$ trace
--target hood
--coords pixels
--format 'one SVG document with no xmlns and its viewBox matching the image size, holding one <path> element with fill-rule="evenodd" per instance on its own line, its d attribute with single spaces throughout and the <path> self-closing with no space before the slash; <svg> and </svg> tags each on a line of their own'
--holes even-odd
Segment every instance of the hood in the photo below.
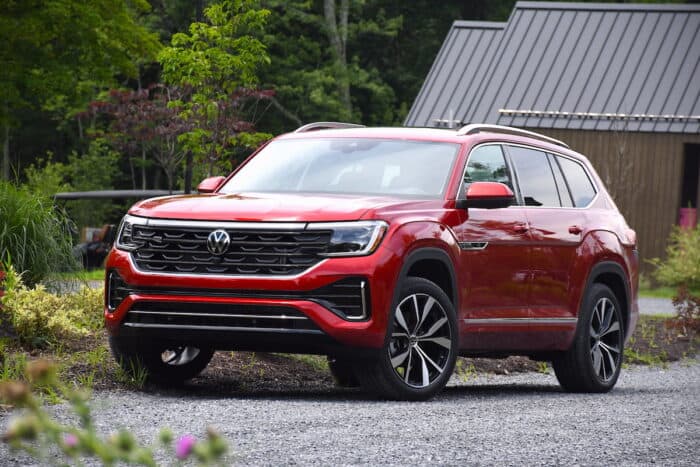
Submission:
<svg viewBox="0 0 700 467">
<path fill-rule="evenodd" d="M 387 204 L 388 198 L 333 195 L 260 194 L 208 194 L 206 195 L 186 195 L 155 198 L 139 202 L 130 209 L 129 213 L 137 216 L 172 219 L 205 220 L 238 221 L 299 222 L 340 221 L 359 220 L 368 210 Z"/>
</svg>

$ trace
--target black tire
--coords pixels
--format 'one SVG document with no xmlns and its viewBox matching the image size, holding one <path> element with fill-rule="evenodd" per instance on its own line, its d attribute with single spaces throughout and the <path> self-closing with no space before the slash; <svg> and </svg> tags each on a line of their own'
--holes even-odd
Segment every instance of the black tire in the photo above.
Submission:
<svg viewBox="0 0 700 467">
<path fill-rule="evenodd" d="M 355 372 L 362 387 L 366 390 L 383 398 L 398 400 L 426 400 L 432 397 L 444 387 L 453 372 L 458 351 L 458 333 L 456 317 L 453 305 L 442 289 L 432 282 L 423 278 L 407 277 L 401 285 L 399 297 L 391 313 L 384 345 L 378 356 L 355 363 Z M 414 356 L 418 366 L 411 366 Z"/>
<path fill-rule="evenodd" d="M 602 393 L 610 391 L 616 384 L 622 364 L 624 349 L 624 322 L 619 302 L 612 290 L 603 284 L 595 283 L 587 291 L 580 310 L 576 335 L 570 349 L 554 358 L 552 364 L 559 383 L 565 391 L 583 393 Z"/>
<path fill-rule="evenodd" d="M 332 376 L 337 386 L 349 388 L 359 387 L 360 384 L 355 373 L 354 366 L 351 360 L 328 356 L 328 365 Z"/>
<path fill-rule="evenodd" d="M 146 380 L 156 384 L 179 384 L 196 376 L 204 370 L 213 357 L 214 350 L 210 348 L 200 348 L 189 346 L 180 346 L 172 343 L 158 342 L 142 343 L 133 339 L 126 339 L 110 336 L 109 343 L 113 355 L 123 370 L 132 376 L 138 378 L 141 369 L 146 369 Z"/>
</svg>

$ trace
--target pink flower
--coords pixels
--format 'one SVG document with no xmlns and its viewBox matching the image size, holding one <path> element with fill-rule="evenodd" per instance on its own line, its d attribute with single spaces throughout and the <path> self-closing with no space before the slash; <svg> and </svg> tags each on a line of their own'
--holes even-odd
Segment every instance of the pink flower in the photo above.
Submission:
<svg viewBox="0 0 700 467">
<path fill-rule="evenodd" d="M 73 448 L 77 446 L 79 442 L 78 437 L 74 434 L 70 433 L 66 433 L 63 437 L 63 442 L 67 448 Z"/>
<path fill-rule="evenodd" d="M 190 454 L 196 442 L 196 438 L 191 435 L 183 435 L 177 440 L 175 449 L 176 455 L 179 459 L 183 460 L 187 458 Z"/>
</svg>

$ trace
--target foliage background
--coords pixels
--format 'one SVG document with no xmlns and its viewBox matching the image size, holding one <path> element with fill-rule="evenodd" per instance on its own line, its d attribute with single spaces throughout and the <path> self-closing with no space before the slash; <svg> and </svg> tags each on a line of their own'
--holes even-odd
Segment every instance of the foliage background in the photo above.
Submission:
<svg viewBox="0 0 700 467">
<path fill-rule="evenodd" d="M 371 125 L 401 125 L 454 19 L 505 21 L 516 0 L 411 0 L 87 0 L 5 0 L 0 11 L 0 103 L 1 179 L 28 184 L 46 195 L 60 190 L 122 189 L 139 188 L 182 189 L 195 185 L 203 175 L 230 171 L 263 140 L 313 120 L 353 121 Z M 69 213 L 79 225 L 116 222 L 125 206 L 101 202 L 67 204 Z M 115 99 L 119 92 L 147 93 L 151 108 L 138 107 L 144 100 L 124 100 L 119 108 Z M 125 115 L 143 123 L 142 127 L 119 125 Z"/>
</svg>

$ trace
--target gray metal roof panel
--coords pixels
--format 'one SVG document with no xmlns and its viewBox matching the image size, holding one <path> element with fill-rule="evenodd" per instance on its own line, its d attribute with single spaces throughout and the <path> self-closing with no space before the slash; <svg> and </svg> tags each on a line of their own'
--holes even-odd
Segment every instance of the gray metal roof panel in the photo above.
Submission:
<svg viewBox="0 0 700 467">
<path fill-rule="evenodd" d="M 669 11 L 692 12 L 700 11 L 700 5 L 674 3 L 664 4 L 634 3 L 601 3 L 567 2 L 520 1 L 516 3 L 515 8 L 528 9 L 559 10 L 587 10 L 591 11 L 595 10 L 610 11 Z"/>
<path fill-rule="evenodd" d="M 490 38 L 489 47 L 484 47 L 483 39 L 475 40 L 479 22 L 455 22 L 448 38 L 459 28 L 468 35 L 458 41 L 462 45 L 468 40 L 479 45 L 484 52 L 440 54 L 433 67 L 433 83 L 441 86 L 438 92 L 426 83 L 414 104 L 414 108 L 430 107 L 431 111 L 409 115 L 405 124 L 434 126 L 434 118 L 446 118 L 450 112 L 463 122 L 479 122 L 528 127 L 611 130 L 622 127 L 632 131 L 663 131 L 696 133 L 700 131 L 699 119 L 667 121 L 661 118 L 620 121 L 616 118 L 563 118 L 526 112 L 513 115 L 500 115 L 499 109 L 578 112 L 595 114 L 700 115 L 700 5 L 597 4 L 577 3 L 518 2 L 499 39 Z M 445 74 L 452 68 L 465 71 L 456 79 Z M 438 103 L 433 97 L 436 92 L 441 95 Z"/>
<path fill-rule="evenodd" d="M 457 102 L 463 102 L 466 96 L 465 90 L 470 89 L 473 83 L 482 81 L 486 72 L 482 64 L 485 57 L 494 57 L 500 35 L 506 23 L 495 22 L 455 21 L 452 26 L 437 56 L 425 81 L 406 118 L 405 125 L 410 126 L 435 126 L 435 118 L 449 118 L 449 110 L 452 106 L 454 112 L 458 112 Z"/>
</svg>

